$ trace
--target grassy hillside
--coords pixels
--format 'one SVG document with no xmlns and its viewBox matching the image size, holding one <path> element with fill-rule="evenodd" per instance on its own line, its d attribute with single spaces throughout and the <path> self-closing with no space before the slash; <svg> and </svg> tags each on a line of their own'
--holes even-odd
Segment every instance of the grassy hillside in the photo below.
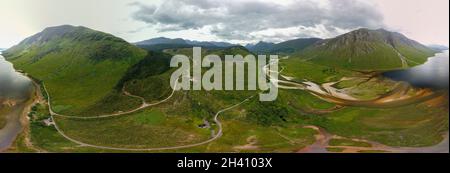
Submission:
<svg viewBox="0 0 450 173">
<path fill-rule="evenodd" d="M 171 98 L 160 104 L 128 114 L 115 117 L 85 120 L 55 117 L 60 129 L 68 136 L 87 143 L 104 146 L 136 148 L 165 147 L 187 145 L 204 141 L 211 138 L 218 131 L 218 125 L 214 121 L 214 117 L 219 111 L 241 102 L 252 96 L 256 96 L 239 106 L 221 113 L 219 118 L 223 126 L 223 135 L 215 141 L 204 145 L 185 149 L 153 152 L 296 152 L 314 142 L 317 131 L 304 126 L 314 125 L 324 129 L 331 134 L 345 137 L 371 140 L 393 146 L 429 146 L 442 141 L 442 134 L 448 130 L 448 102 L 444 96 L 425 102 L 419 102 L 394 108 L 370 108 L 337 105 L 320 98 L 305 90 L 280 89 L 277 100 L 272 102 L 259 102 L 258 97 L 259 91 L 176 91 Z M 173 54 L 182 54 L 192 57 L 192 48 L 177 48 L 165 49 L 161 52 L 146 52 L 110 35 L 79 27 L 65 26 L 61 28 L 51 28 L 28 39 L 7 52 L 7 57 L 17 67 L 44 81 L 52 97 L 54 109 L 59 112 L 70 115 L 75 114 L 89 116 L 135 108 L 141 100 L 127 96 L 121 92 L 122 88 L 134 95 L 141 96 L 150 104 L 168 97 L 172 91 L 169 85 L 170 76 L 175 69 L 168 66 Z M 42 120 L 49 118 L 48 105 L 42 103 L 35 106 L 30 114 L 30 134 L 33 145 L 46 151 L 69 152 L 113 152 L 108 150 L 79 146 L 67 140 L 57 132 L 54 126 L 44 126 Z M 292 77 L 294 81 L 313 81 L 317 83 L 336 81 L 344 77 L 359 77 L 361 73 L 321 64 L 313 58 L 310 62 L 300 58 L 293 57 L 280 60 L 281 75 Z M 351 90 L 350 94 L 358 95 L 362 98 L 371 98 L 386 94 L 396 83 L 376 80 L 357 79 L 342 81 L 335 85 L 341 89 Z M 419 61 L 421 57 L 417 52 L 421 46 L 401 39 L 391 39 L 390 45 L 395 45 L 396 49 L 409 59 Z M 202 49 L 202 55 L 215 54 L 220 56 L 241 54 L 246 55 L 252 53 L 243 47 L 237 46 L 223 49 Z M 386 52 L 390 51 L 382 41 L 374 42 L 384 48 L 376 51 L 371 49 L 371 40 L 378 40 L 378 35 L 357 43 L 349 43 L 358 51 Z M 332 145 L 366 145 L 344 140 L 333 140 Z M 346 41 L 339 44 L 347 45 Z"/>
<path fill-rule="evenodd" d="M 336 38 L 320 41 L 309 47 L 297 55 L 303 58 L 319 64 L 355 70 L 385 70 L 410 67 L 424 63 L 428 58 L 434 55 L 435 51 L 428 48 L 413 40 L 407 38 L 401 34 L 380 29 L 381 30 L 375 30 L 361 29 L 336 37 Z"/>
<path fill-rule="evenodd" d="M 50 27 L 37 34 L 26 39 L 19 44 L 7 50 L 4 54 L 8 61 L 12 62 L 16 69 L 24 71 L 36 78 L 45 82 L 48 90 L 51 95 L 54 109 L 57 112 L 67 114 L 77 114 L 83 112 L 91 106 L 96 104 L 109 97 L 117 97 L 113 90 L 128 68 L 140 61 L 147 53 L 121 39 L 108 34 L 82 27 L 66 26 Z"/>
</svg>

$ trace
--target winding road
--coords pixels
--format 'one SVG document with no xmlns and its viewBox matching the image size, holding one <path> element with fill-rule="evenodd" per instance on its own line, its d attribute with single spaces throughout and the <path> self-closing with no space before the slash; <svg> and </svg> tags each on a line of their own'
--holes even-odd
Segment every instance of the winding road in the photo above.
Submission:
<svg viewBox="0 0 450 173">
<path fill-rule="evenodd" d="M 211 138 L 205 141 L 187 145 L 169 147 L 149 148 L 128 148 L 112 147 L 89 144 L 72 138 L 64 133 L 59 127 L 54 117 L 59 117 L 73 119 L 94 119 L 114 117 L 129 114 L 153 106 L 163 103 L 173 97 L 175 90 L 165 99 L 151 104 L 147 103 L 143 97 L 133 95 L 123 89 L 123 93 L 128 96 L 141 99 L 143 104 L 138 108 L 129 111 L 110 114 L 87 117 L 62 115 L 54 112 L 52 109 L 50 96 L 44 83 L 42 83 L 44 90 L 48 97 L 47 101 L 51 118 L 54 123 L 55 129 L 65 138 L 70 141 L 80 145 L 94 148 L 110 150 L 129 151 L 150 151 L 171 150 L 189 148 L 204 145 L 219 139 L 223 134 L 223 128 L 218 116 L 227 111 L 237 107 L 256 96 L 252 96 L 238 103 L 218 111 L 213 118 L 218 127 L 218 132 Z M 393 99 L 389 99 L 393 96 L 398 96 L 405 91 L 400 87 L 383 97 L 368 101 L 363 101 L 350 99 L 338 94 L 333 94 L 334 89 L 324 89 L 320 86 L 311 82 L 299 83 L 288 80 L 271 79 L 269 74 L 268 76 L 270 81 L 274 83 L 275 86 L 281 89 L 296 89 L 305 90 L 318 97 L 336 103 L 341 106 L 356 105 L 370 106 L 376 103 L 377 108 L 382 105 L 392 104 L 392 101 L 400 101 Z M 429 98 L 435 95 L 429 95 L 423 92 L 423 95 L 418 95 L 419 98 Z M 266 74 L 269 72 L 267 64 L 264 69 Z M 417 98 L 413 97 L 412 99 L 416 100 Z M 323 140 L 317 141 L 323 143 Z M 405 103 L 401 99 L 400 102 Z M 279 85 L 281 84 L 287 84 L 285 85 Z M 288 78 L 282 76 L 286 79 Z"/>
<path fill-rule="evenodd" d="M 128 114 L 153 106 L 163 103 L 170 99 L 174 94 L 175 90 L 172 90 L 171 95 L 167 98 L 156 103 L 148 104 L 144 101 L 146 100 L 139 96 L 130 95 L 132 94 L 125 92 L 125 94 L 134 97 L 143 99 L 143 105 L 136 109 L 130 111 L 113 114 L 107 115 L 103 115 L 91 117 L 84 117 L 70 116 L 58 114 L 53 111 L 51 107 L 51 99 L 49 94 L 44 83 L 42 83 L 44 90 L 46 93 L 48 98 L 47 102 L 51 116 L 52 121 L 54 122 L 54 126 L 58 133 L 68 140 L 79 145 L 89 147 L 100 149 L 112 150 L 125 151 L 150 151 L 171 150 L 189 148 L 204 145 L 214 141 L 221 137 L 223 134 L 223 127 L 219 119 L 219 115 L 227 111 L 237 107 L 253 98 L 254 96 L 249 97 L 241 102 L 218 111 L 214 117 L 214 121 L 218 127 L 218 132 L 211 138 L 205 141 L 197 143 L 186 145 L 169 147 L 149 148 L 128 148 L 112 147 L 89 144 L 72 138 L 64 133 L 58 126 L 54 116 L 65 117 L 63 118 L 82 119 L 93 119 L 113 117 Z M 176 83 L 174 87 L 176 89 Z"/>
<path fill-rule="evenodd" d="M 55 116 L 73 119 L 92 119 L 107 118 L 119 116 L 128 114 L 136 112 L 152 106 L 155 106 L 165 102 L 171 98 L 174 94 L 176 90 L 172 90 L 171 94 L 166 98 L 162 100 L 155 103 L 147 103 L 143 97 L 133 95 L 123 89 L 123 93 L 128 96 L 141 99 L 143 104 L 139 107 L 132 110 L 121 112 L 110 114 L 101 115 L 95 116 L 71 116 L 59 114 L 53 111 L 51 104 L 50 97 L 49 93 L 48 92 L 44 83 L 42 83 L 44 89 L 46 93 L 48 98 L 48 102 L 49 110 L 50 114 Z"/>
</svg>

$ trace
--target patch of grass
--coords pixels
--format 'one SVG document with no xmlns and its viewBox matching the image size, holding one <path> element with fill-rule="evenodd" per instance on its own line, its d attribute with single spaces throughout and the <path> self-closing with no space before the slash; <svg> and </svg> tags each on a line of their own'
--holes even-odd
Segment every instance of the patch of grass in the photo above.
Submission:
<svg viewBox="0 0 450 173">
<path fill-rule="evenodd" d="M 189 117 L 182 114 L 168 114 L 167 106 L 171 107 L 170 109 L 180 108 L 171 102 L 160 106 L 134 113 L 129 115 L 111 118 L 90 120 L 74 120 L 57 118 L 58 125 L 67 135 L 84 142 L 97 145 L 117 147 L 134 148 L 152 148 L 176 146 L 191 144 L 206 140 L 210 138 L 210 130 L 198 128 L 198 124 L 195 124 L 194 117 Z"/>
<path fill-rule="evenodd" d="M 136 116 L 135 121 L 140 124 L 145 125 L 155 125 L 164 123 L 164 122 L 166 119 L 166 115 L 164 115 L 164 113 L 159 110 L 155 110 L 151 109 L 153 110 L 148 110 L 135 115 Z"/>
<path fill-rule="evenodd" d="M 224 128 L 224 133 L 222 137 L 208 145 L 206 152 L 246 152 L 250 153 L 267 152 L 295 152 L 308 145 L 312 144 L 315 139 L 314 137 L 315 131 L 310 129 L 306 129 L 294 124 L 286 124 L 283 127 L 277 126 L 266 127 L 257 125 L 253 123 L 249 123 L 241 120 L 227 120 L 223 122 Z M 253 145 L 249 140 L 250 138 L 254 138 Z M 243 147 L 249 145 L 253 147 Z"/>
<path fill-rule="evenodd" d="M 352 138 L 360 138 L 379 142 L 391 146 L 402 146 L 417 147 L 434 145 L 442 141 L 442 134 L 448 131 L 448 112 L 444 106 L 431 106 L 425 103 L 419 103 L 395 108 L 383 109 L 366 108 L 348 107 L 331 113 L 324 117 L 311 116 L 312 124 L 325 128 L 328 132 L 342 136 Z"/>
<path fill-rule="evenodd" d="M 332 146 L 347 146 L 364 147 L 370 147 L 373 146 L 369 143 L 357 141 L 352 140 L 348 139 L 332 139 L 329 141 L 329 145 Z"/>
<path fill-rule="evenodd" d="M 354 85 L 347 93 L 352 96 L 358 99 L 366 100 L 375 99 L 391 91 L 396 87 L 398 83 L 381 77 L 377 77 L 375 78 L 371 78 L 373 79 L 357 84 L 359 85 Z"/>
<path fill-rule="evenodd" d="M 290 77 L 294 77 L 298 80 L 303 80 L 303 79 L 311 81 L 318 83 L 323 83 L 332 81 L 336 81 L 340 79 L 345 76 L 351 76 L 358 75 L 358 73 L 340 69 L 331 67 L 324 66 L 305 61 L 299 58 L 291 58 L 280 61 L 280 70 L 282 66 L 284 69 L 281 74 Z"/>
<path fill-rule="evenodd" d="M 109 94 L 99 101 L 93 105 L 86 108 L 83 112 L 79 113 L 80 115 L 85 116 L 89 116 L 104 115 L 109 113 L 113 113 L 122 111 L 123 112 L 131 110 L 137 108 L 141 106 L 142 102 L 140 99 L 128 96 L 120 92 L 114 90 Z"/>
<path fill-rule="evenodd" d="M 280 90 L 279 93 L 279 98 L 277 99 L 284 100 L 285 104 L 297 109 L 304 110 L 319 109 L 317 110 L 324 109 L 328 109 L 333 107 L 337 105 L 324 101 L 313 95 L 305 91 L 299 90 Z"/>
<path fill-rule="evenodd" d="M 362 150 L 357 152 L 361 153 L 386 153 L 389 151 L 379 150 Z"/>
<path fill-rule="evenodd" d="M 331 147 L 327 147 L 326 150 L 330 152 L 339 153 L 343 152 L 345 149 L 343 148 Z"/>
<path fill-rule="evenodd" d="M 0 104 L 0 129 L 2 129 L 6 124 L 6 115 L 10 110 L 10 108 L 6 106 L 4 106 Z"/>
</svg>

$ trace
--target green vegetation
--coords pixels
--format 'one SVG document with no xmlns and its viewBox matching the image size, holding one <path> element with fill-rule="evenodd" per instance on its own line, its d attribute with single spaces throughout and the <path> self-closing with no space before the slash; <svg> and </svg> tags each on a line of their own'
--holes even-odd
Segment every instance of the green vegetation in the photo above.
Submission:
<svg viewBox="0 0 450 173">
<path fill-rule="evenodd" d="M 286 122 L 286 116 L 288 115 L 288 111 L 286 107 L 285 108 L 282 104 L 275 102 L 254 102 L 250 103 L 250 105 L 251 109 L 249 111 L 247 116 L 250 121 L 253 121 L 260 125 L 265 126 L 275 125 L 275 124 L 279 125 L 285 122 Z"/>
<path fill-rule="evenodd" d="M 156 101 L 161 100 L 165 98 L 170 94 L 172 90 L 170 86 L 170 76 L 173 71 L 169 66 L 171 56 L 169 54 L 161 53 L 149 52 L 149 54 L 141 61 L 129 69 L 125 75 L 121 80 L 117 86 L 120 88 L 124 87 L 127 91 L 135 95 L 142 96 L 148 102 Z"/>
<path fill-rule="evenodd" d="M 146 52 L 122 40 L 111 35 L 92 30 L 83 27 L 61 26 L 47 29 L 27 39 L 20 44 L 6 51 L 4 55 L 7 59 L 13 63 L 16 69 L 24 71 L 30 74 L 34 77 L 44 82 L 52 98 L 52 105 L 55 111 L 65 114 L 80 114 L 86 112 L 96 112 L 91 110 L 93 105 L 101 105 L 104 100 L 114 101 L 109 98 L 121 96 L 110 96 L 115 93 L 113 90 L 128 68 L 137 63 L 145 56 Z"/>
<path fill-rule="evenodd" d="M 150 111 L 137 114 L 135 119 L 137 123 L 144 125 L 154 125 L 161 124 L 165 122 L 166 118 L 165 114 L 159 110 L 150 110 Z"/>
<path fill-rule="evenodd" d="M 283 70 L 281 74 L 289 77 L 293 77 L 298 80 L 302 79 L 319 83 L 322 83 L 341 80 L 340 79 L 345 76 L 348 77 L 359 75 L 357 74 L 359 73 L 350 71 L 334 68 L 315 64 L 303 60 L 298 58 L 288 58 L 290 59 L 281 60 L 279 64 L 281 70 L 282 68 Z"/>
<path fill-rule="evenodd" d="M 348 139 L 331 139 L 329 143 L 330 146 L 347 146 L 364 147 L 371 147 L 372 145 L 370 143 L 357 141 L 352 140 Z"/>
<path fill-rule="evenodd" d="M 223 121 L 224 133 L 222 137 L 208 145 L 207 150 L 202 152 L 222 152 L 226 151 L 233 152 L 295 152 L 313 143 L 315 139 L 314 137 L 315 131 L 311 129 L 302 128 L 301 126 L 293 124 L 286 123 L 282 126 L 270 126 L 266 127 L 243 121 L 238 117 L 239 113 L 235 116 L 228 115 L 231 113 L 226 113 L 225 117 L 233 117 L 233 121 L 227 119 Z"/>
<path fill-rule="evenodd" d="M 29 115 L 30 119 L 30 137 L 33 144 L 35 146 L 42 149 L 55 148 L 58 146 L 62 146 L 67 147 L 67 143 L 71 147 L 75 147 L 75 145 L 61 136 L 56 130 L 53 126 L 47 126 L 42 122 L 46 119 L 50 118 L 50 114 L 48 111 L 48 106 L 43 104 L 38 104 L 33 107 Z"/>
<path fill-rule="evenodd" d="M 204 141 L 209 138 L 210 132 L 206 129 L 201 129 L 188 118 L 179 116 L 175 117 L 168 117 L 164 120 L 160 120 L 148 117 L 157 114 L 152 112 L 139 113 L 142 114 L 146 114 L 137 116 L 133 115 L 116 118 L 96 120 L 79 120 L 57 119 L 59 126 L 63 129 L 66 134 L 76 139 L 87 143 L 105 146 L 132 148 L 147 148 L 170 147 L 190 144 Z"/>
<path fill-rule="evenodd" d="M 363 100 L 368 100 L 375 99 L 391 91 L 395 88 L 398 87 L 398 82 L 395 82 L 389 79 L 388 79 L 381 77 L 375 77 L 373 78 L 368 79 L 362 78 L 356 78 L 348 80 L 342 81 L 334 85 L 337 88 L 345 89 L 347 91 L 346 93 L 355 98 Z"/>
<path fill-rule="evenodd" d="M 337 37 L 332 39 L 317 42 L 316 44 L 307 48 L 298 54 L 303 59 L 309 60 L 316 63 L 333 67 L 337 67 L 341 68 L 367 71 L 374 70 L 385 70 L 403 68 L 402 57 L 404 57 L 404 61 L 410 66 L 418 65 L 423 63 L 436 52 L 431 49 L 405 37 L 398 33 L 389 32 L 384 30 L 375 30 L 361 29 Z"/>
<path fill-rule="evenodd" d="M 123 111 L 130 110 L 137 107 L 141 106 L 142 102 L 140 99 L 128 96 L 119 91 L 113 90 L 107 95 L 99 101 L 83 110 L 80 114 L 81 115 L 90 116 L 101 115 Z M 57 110 L 55 106 L 54 108 L 55 112 Z"/>
<path fill-rule="evenodd" d="M 343 148 L 331 147 L 327 147 L 326 150 L 330 152 L 339 153 L 343 152 L 345 149 Z"/>
<path fill-rule="evenodd" d="M 331 133 L 351 138 L 357 138 L 375 141 L 391 146 L 407 146 L 416 147 L 433 145 L 439 143 L 442 139 L 442 134 L 448 131 L 448 113 L 445 106 L 431 106 L 425 103 L 420 103 L 401 107 L 386 109 L 379 109 L 365 108 L 349 107 L 331 113 L 324 117 L 313 117 L 312 123 L 324 128 Z"/>
<path fill-rule="evenodd" d="M 184 149 L 155 151 L 148 152 L 294 152 L 314 143 L 316 131 L 305 126 L 314 125 L 324 129 L 329 133 L 341 136 L 345 139 L 332 139 L 327 150 L 331 152 L 341 152 L 345 150 L 336 146 L 347 146 L 370 147 L 369 143 L 352 139 L 362 139 L 379 142 L 391 146 L 403 146 L 414 147 L 435 145 L 442 140 L 442 134 L 448 131 L 448 100 L 419 102 L 399 107 L 383 109 L 379 108 L 345 107 L 328 102 L 306 91 L 280 89 L 278 99 L 273 102 L 261 102 L 257 99 L 260 91 L 176 91 L 172 97 L 163 103 L 132 113 L 116 117 L 86 120 L 55 117 L 58 126 L 67 136 L 85 143 L 109 147 L 138 148 L 153 148 L 183 146 L 205 141 L 216 135 L 219 129 L 213 118 L 218 112 L 252 97 L 247 102 L 221 113 L 218 117 L 223 126 L 223 136 L 207 144 Z M 18 68 L 43 81 L 50 94 L 54 111 L 68 115 L 92 116 L 130 110 L 139 107 L 142 103 L 142 99 L 125 95 L 129 93 L 141 97 L 148 103 L 154 103 L 167 98 L 172 92 L 169 83 L 170 75 L 175 69 L 169 67 L 170 57 L 174 54 L 183 54 L 192 57 L 192 49 L 173 47 L 156 52 L 146 52 L 110 35 L 80 27 L 63 27 L 51 28 L 24 41 L 18 46 L 7 51 L 6 56 Z M 402 40 L 394 40 L 389 44 L 382 41 L 385 35 L 376 32 L 371 42 L 350 42 L 343 36 L 337 39 L 325 40 L 325 47 L 317 46 L 318 42 L 301 53 L 280 61 L 283 76 L 294 77 L 293 81 L 312 81 L 320 84 L 337 81 L 345 77 L 350 78 L 333 85 L 358 99 L 372 99 L 391 91 L 398 83 L 379 77 L 367 78 L 360 72 L 356 72 L 348 69 L 368 70 L 394 68 L 401 66 L 398 56 L 389 45 L 395 45 L 396 50 L 407 56 L 408 64 L 423 62 L 423 56 L 428 55 L 427 49 L 402 47 Z M 53 152 L 126 152 L 124 151 L 104 150 L 78 145 L 62 137 L 53 126 L 47 126 L 42 122 L 50 117 L 47 105 L 39 104 L 32 108 L 30 115 L 30 139 L 36 149 Z M 245 55 L 251 54 L 245 47 L 236 46 L 222 49 L 202 49 L 202 55 L 216 54 L 222 57 L 227 54 L 234 55 L 238 54 Z M 31 151 L 24 143 L 24 137 L 20 136 L 17 142 L 17 150 L 26 152 Z M 293 44 L 280 51 L 289 53 L 296 52 L 291 46 L 303 46 Z M 386 35 L 395 39 L 401 37 L 397 35 Z M 336 43 L 343 47 L 333 48 Z"/>
<path fill-rule="evenodd" d="M 9 110 L 10 108 L 1 104 L 0 105 L 0 129 L 2 129 L 6 124 L 6 114 L 11 110 Z"/>
</svg>

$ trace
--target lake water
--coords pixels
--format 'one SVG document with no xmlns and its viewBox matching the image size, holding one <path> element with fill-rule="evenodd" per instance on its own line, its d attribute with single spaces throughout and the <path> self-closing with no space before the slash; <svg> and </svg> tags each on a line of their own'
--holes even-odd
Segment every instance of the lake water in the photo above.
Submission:
<svg viewBox="0 0 450 173">
<path fill-rule="evenodd" d="M 0 116 L 6 120 L 6 124 L 4 127 L 0 127 L 0 151 L 5 149 L 13 142 L 15 138 L 20 132 L 22 128 L 20 121 L 21 116 L 26 106 L 25 102 L 29 99 L 32 89 L 32 84 L 30 80 L 26 77 L 19 73 L 15 71 L 12 64 L 6 61 L 3 56 L 0 55 L 0 104 L 10 107 L 11 111 L 7 112 Z"/>
<path fill-rule="evenodd" d="M 433 57 L 429 58 L 425 64 L 421 65 L 409 69 L 403 70 L 399 70 L 386 72 L 382 75 L 398 81 L 404 81 L 408 82 L 413 85 L 419 87 L 439 89 L 444 89 L 448 90 L 449 86 L 449 50 L 447 50 L 437 54 Z"/>
<path fill-rule="evenodd" d="M 0 98 L 7 99 L 25 99 L 29 96 L 29 92 L 31 85 L 31 81 L 25 76 L 15 71 L 12 64 L 4 59 L 4 57 L 0 55 Z"/>
</svg>

